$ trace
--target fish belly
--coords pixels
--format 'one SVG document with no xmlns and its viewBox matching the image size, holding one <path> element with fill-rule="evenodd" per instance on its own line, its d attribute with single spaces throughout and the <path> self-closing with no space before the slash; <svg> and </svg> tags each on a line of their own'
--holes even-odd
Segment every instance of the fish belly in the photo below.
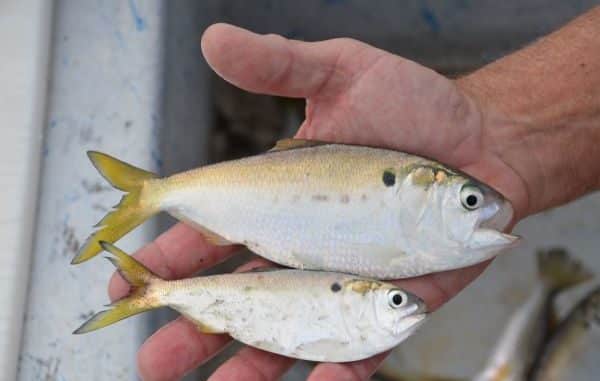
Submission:
<svg viewBox="0 0 600 381">
<path fill-rule="evenodd" d="M 211 188 L 213 189 L 177 192 L 167 200 L 165 209 L 179 219 L 217 234 L 227 241 L 244 245 L 254 252 L 277 263 L 295 268 L 340 271 L 381 278 L 400 276 L 406 270 L 404 264 L 390 268 L 396 258 L 405 256 L 395 214 L 373 195 L 365 201 L 362 192 L 338 194 L 331 192 L 320 194 L 313 192 L 295 192 L 284 189 L 269 192 L 251 189 Z"/>
</svg>

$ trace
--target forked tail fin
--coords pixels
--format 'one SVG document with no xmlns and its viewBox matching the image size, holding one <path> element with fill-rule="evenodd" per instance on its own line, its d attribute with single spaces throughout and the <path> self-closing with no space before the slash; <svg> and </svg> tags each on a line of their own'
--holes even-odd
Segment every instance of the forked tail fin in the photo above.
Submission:
<svg viewBox="0 0 600 381">
<path fill-rule="evenodd" d="M 72 333 L 77 334 L 85 333 L 105 327 L 133 315 L 163 306 L 159 300 L 147 290 L 151 285 L 162 282 L 162 280 L 141 264 L 121 250 L 109 243 L 101 241 L 99 244 L 103 249 L 114 255 L 114 257 L 107 257 L 115 266 L 123 278 L 130 284 L 131 288 L 129 295 L 115 302 L 110 305 L 111 309 L 97 313 L 84 323 L 76 330 Z"/>
<path fill-rule="evenodd" d="M 564 248 L 553 248 L 551 249 L 538 251 L 537 255 L 539 272 L 542 280 L 548 287 L 555 291 L 558 291 L 569 288 L 589 280 L 593 277 L 593 273 L 588 270 L 577 260 L 571 257 Z"/>
<path fill-rule="evenodd" d="M 96 225 L 98 229 L 88 239 L 76 257 L 72 260 L 71 264 L 78 264 L 92 258 L 103 250 L 98 243 L 104 241 L 113 243 L 154 214 L 159 211 L 155 195 L 145 193 L 143 198 L 142 193 L 149 180 L 158 178 L 155 174 L 132 166 L 110 156 L 99 152 L 89 151 L 88 156 L 101 175 L 115 188 L 126 192 L 119 204 Z"/>
</svg>

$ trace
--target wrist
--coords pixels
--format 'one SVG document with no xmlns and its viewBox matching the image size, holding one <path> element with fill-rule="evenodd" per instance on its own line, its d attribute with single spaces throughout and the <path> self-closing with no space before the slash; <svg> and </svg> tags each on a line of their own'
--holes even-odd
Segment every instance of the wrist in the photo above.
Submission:
<svg viewBox="0 0 600 381">
<path fill-rule="evenodd" d="M 487 148 L 497 156 L 522 180 L 527 200 L 522 216 L 528 215 L 572 200 L 592 190 L 599 189 L 600 167 L 592 164 L 600 162 L 600 75 L 600 43 L 590 30 L 600 33 L 600 7 L 555 33 L 529 47 L 493 63 L 469 75 L 457 80 L 458 87 L 475 102 L 482 116 Z"/>
</svg>

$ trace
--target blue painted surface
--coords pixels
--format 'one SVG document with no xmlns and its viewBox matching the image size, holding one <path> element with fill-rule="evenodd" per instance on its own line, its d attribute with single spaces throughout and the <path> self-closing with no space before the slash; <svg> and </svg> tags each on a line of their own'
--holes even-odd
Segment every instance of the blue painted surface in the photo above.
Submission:
<svg viewBox="0 0 600 381">
<path fill-rule="evenodd" d="M 434 11 L 430 7 L 426 6 L 425 6 L 420 9 L 420 15 L 423 20 L 428 25 L 432 32 L 436 33 L 436 34 L 440 32 L 441 27 L 438 19 Z"/>
<path fill-rule="evenodd" d="M 130 0 L 128 1 L 132 16 L 133 16 L 136 28 L 136 30 L 141 31 L 142 31 L 146 28 L 146 24 L 145 20 L 141 17 L 139 13 L 136 5 L 134 0 Z"/>
<path fill-rule="evenodd" d="M 106 282 L 112 271 L 102 260 L 76 267 L 68 264 L 93 230 L 93 226 L 119 199 L 118 192 L 109 191 L 108 186 L 85 157 L 85 150 L 92 149 L 106 151 L 145 168 L 155 169 L 155 159 L 150 152 L 158 143 L 150 131 L 154 123 L 149 117 L 162 103 L 160 82 L 162 71 L 161 42 L 162 2 L 154 0 L 132 2 L 111 0 L 86 1 L 61 0 L 56 2 L 50 81 L 46 129 L 42 149 L 43 154 L 39 210 L 36 221 L 35 246 L 32 260 L 27 312 L 22 339 L 19 380 L 92 380 L 135 380 L 135 352 L 141 343 L 146 318 L 142 317 L 115 326 L 99 335 L 83 337 L 70 334 L 88 312 L 98 308 L 106 301 Z M 130 251 L 155 237 L 155 224 L 149 222 L 124 239 L 122 245 Z"/>
<path fill-rule="evenodd" d="M 141 101 L 142 97 L 136 85 L 131 79 L 128 78 L 124 80 L 125 87 L 130 90 L 132 94 L 136 97 L 138 101 Z"/>
</svg>

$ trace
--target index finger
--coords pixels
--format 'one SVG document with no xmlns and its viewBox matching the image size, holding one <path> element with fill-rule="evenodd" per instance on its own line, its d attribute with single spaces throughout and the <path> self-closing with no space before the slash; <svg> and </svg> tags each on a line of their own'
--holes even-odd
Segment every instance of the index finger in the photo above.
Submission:
<svg viewBox="0 0 600 381">
<path fill-rule="evenodd" d="M 135 253 L 134 257 L 157 275 L 164 279 L 177 279 L 187 277 L 203 269 L 208 268 L 226 259 L 237 250 L 240 246 L 215 246 L 207 242 L 201 233 L 184 223 L 179 223 L 163 233 L 153 241 Z M 111 300 L 115 300 L 126 295 L 129 289 L 129 285 L 116 271 L 109 281 L 108 292 Z"/>
</svg>

